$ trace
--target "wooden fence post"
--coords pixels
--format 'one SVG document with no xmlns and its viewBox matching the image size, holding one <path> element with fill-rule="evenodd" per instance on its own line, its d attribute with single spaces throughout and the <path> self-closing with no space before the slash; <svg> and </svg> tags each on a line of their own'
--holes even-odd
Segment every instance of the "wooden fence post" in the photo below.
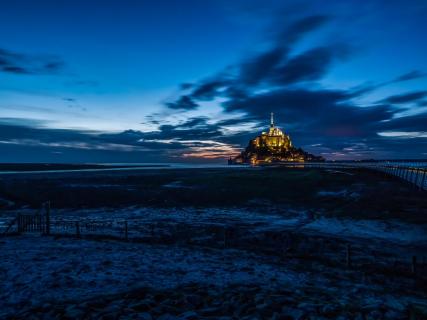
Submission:
<svg viewBox="0 0 427 320">
<path fill-rule="evenodd" d="M 47 201 L 45 204 L 45 208 L 46 214 L 45 219 L 46 217 L 45 226 L 45 231 L 46 235 L 50 235 L 50 201 Z"/>
<path fill-rule="evenodd" d="M 18 233 L 21 233 L 22 231 L 22 227 L 21 214 L 19 213 L 17 217 L 17 227 Z"/>
<path fill-rule="evenodd" d="M 37 230 L 42 233 L 44 232 L 44 229 L 42 223 L 41 215 L 39 212 L 36 217 L 37 217 Z"/>
<path fill-rule="evenodd" d="M 128 222 L 126 219 L 125 224 L 125 240 L 128 241 Z"/>
</svg>

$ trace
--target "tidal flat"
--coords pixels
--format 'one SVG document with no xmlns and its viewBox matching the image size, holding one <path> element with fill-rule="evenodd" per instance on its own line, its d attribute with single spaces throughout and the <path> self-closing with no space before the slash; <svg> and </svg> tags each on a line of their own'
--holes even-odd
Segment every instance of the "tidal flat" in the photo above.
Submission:
<svg viewBox="0 0 427 320">
<path fill-rule="evenodd" d="M 42 203 L 50 200 L 52 225 L 51 236 L 34 233 L 9 234 L 0 239 L 0 319 L 32 318 L 175 319 L 392 319 L 424 319 L 427 315 L 427 194 L 394 178 L 366 170 L 347 169 L 343 170 L 231 167 L 223 168 L 127 170 L 122 171 L 41 173 L 33 174 L 0 175 L 0 234 L 17 215 L 43 212 Z M 79 222 L 79 235 L 75 231 L 75 222 Z M 125 240 L 123 225 L 124 220 L 127 228 Z"/>
</svg>

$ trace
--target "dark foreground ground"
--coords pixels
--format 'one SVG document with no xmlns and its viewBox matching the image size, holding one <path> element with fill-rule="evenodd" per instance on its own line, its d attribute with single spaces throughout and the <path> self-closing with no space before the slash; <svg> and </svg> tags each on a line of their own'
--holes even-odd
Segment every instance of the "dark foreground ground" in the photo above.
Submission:
<svg viewBox="0 0 427 320">
<path fill-rule="evenodd" d="M 369 171 L 271 168 L 225 168 L 221 169 L 174 169 L 112 172 L 50 173 L 0 176 L 0 229 L 18 213 L 36 212 L 43 201 L 52 201 L 52 219 L 58 221 L 79 221 L 83 226 L 86 221 L 128 221 L 129 241 L 123 241 L 123 235 L 107 228 L 98 232 L 82 228 L 80 237 L 76 238 L 72 231 L 53 228 L 53 237 L 30 234 L 0 238 L 0 318 L 141 319 L 409 319 L 427 319 L 427 265 L 427 195 L 403 183 Z"/>
<path fill-rule="evenodd" d="M 397 180 L 372 172 L 351 170 L 341 171 L 313 169 L 259 168 L 226 168 L 222 169 L 168 169 L 131 171 L 52 173 L 25 175 L 0 176 L 0 208 L 28 206 L 32 208 L 39 208 L 42 202 L 49 200 L 54 208 L 87 208 L 135 206 L 154 207 L 221 207 L 270 208 L 276 206 L 293 209 L 321 210 L 330 215 L 354 215 L 358 218 L 395 218 L 401 217 L 406 220 L 425 221 L 423 213 L 427 212 L 426 195 Z"/>
</svg>

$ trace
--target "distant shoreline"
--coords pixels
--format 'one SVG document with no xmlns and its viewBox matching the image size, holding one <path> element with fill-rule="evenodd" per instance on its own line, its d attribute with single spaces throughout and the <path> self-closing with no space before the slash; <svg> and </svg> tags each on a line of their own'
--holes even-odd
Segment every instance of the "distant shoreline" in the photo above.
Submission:
<svg viewBox="0 0 427 320">
<path fill-rule="evenodd" d="M 122 171 L 168 169 L 196 169 L 219 168 L 246 167 L 250 166 L 230 166 L 226 164 L 190 164 L 168 163 L 159 164 L 145 163 L 131 163 L 127 164 L 123 163 L 95 164 L 63 164 L 41 163 L 0 163 L 0 175 L 23 174 L 40 174 L 63 173 L 95 172 Z"/>
<path fill-rule="evenodd" d="M 238 164 L 230 165 L 225 163 L 223 164 L 212 164 L 176 163 L 92 163 L 0 163 L 0 175 L 9 174 L 38 173 L 65 173 L 67 172 L 104 171 L 135 170 L 164 169 L 185 169 L 230 168 L 249 168 L 253 166 L 242 164 Z M 355 161 L 357 160 L 328 161 L 322 162 L 325 164 L 349 163 L 384 162 L 396 163 L 409 162 L 419 165 L 426 163 L 427 159 L 405 160 L 394 159 L 396 160 L 369 160 Z M 264 167 L 278 167 L 285 164 L 291 164 L 289 163 L 275 163 L 273 164 L 267 164 L 255 166 L 259 168 Z M 300 165 L 315 163 L 313 162 L 294 163 Z"/>
<path fill-rule="evenodd" d="M 130 164 L 129 165 L 123 164 L 118 165 L 110 164 L 69 164 L 47 163 L 0 163 L 0 172 L 24 172 L 39 171 L 74 170 L 97 169 L 112 169 L 127 168 L 150 167 L 156 168 L 161 167 L 168 167 L 171 165 L 163 164 L 140 164 L 136 165 Z"/>
</svg>

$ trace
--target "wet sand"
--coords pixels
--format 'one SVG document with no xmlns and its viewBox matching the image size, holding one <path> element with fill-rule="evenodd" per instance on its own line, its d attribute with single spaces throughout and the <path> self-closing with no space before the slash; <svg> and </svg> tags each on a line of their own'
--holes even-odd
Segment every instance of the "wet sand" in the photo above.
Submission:
<svg viewBox="0 0 427 320">
<path fill-rule="evenodd" d="M 427 314 L 426 286 L 427 202 L 425 194 L 400 181 L 367 171 L 269 168 L 237 169 L 195 169 L 43 174 L 0 177 L 1 221 L 9 221 L 18 213 L 32 213 L 38 210 L 42 201 L 52 201 L 52 220 L 97 221 L 128 222 L 129 240 L 125 241 L 122 227 L 93 231 L 82 228 L 80 238 L 75 237 L 74 228 L 67 231 L 53 227 L 51 236 L 28 234 L 4 237 L 0 241 L 0 318 L 53 318 L 220 319 L 303 319 L 314 318 L 367 319 L 405 319 L 411 316 L 421 319 Z M 413 256 L 417 258 L 414 271 Z"/>
</svg>

